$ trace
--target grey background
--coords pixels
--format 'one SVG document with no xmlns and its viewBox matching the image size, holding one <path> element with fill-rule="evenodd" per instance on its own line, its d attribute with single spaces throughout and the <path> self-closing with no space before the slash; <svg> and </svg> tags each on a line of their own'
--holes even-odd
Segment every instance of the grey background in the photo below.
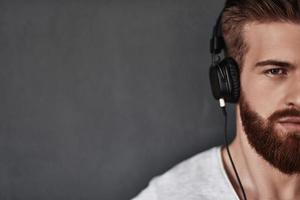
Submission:
<svg viewBox="0 0 300 200">
<path fill-rule="evenodd" d="M 210 63 L 208 44 L 211 30 L 224 1 L 214 0 L 153 0 L 125 1 L 119 0 L 95 1 L 89 0 L 75 1 L 6 1 L 0 0 L 0 56 L 1 60 L 0 85 L 0 200 L 14 200 L 21 199 L 35 200 L 46 199 L 100 199 L 107 200 L 130 199 L 146 186 L 151 177 L 162 173 L 177 163 L 201 151 L 223 143 L 223 117 L 211 95 L 208 78 L 208 70 Z M 234 130 L 234 120 L 229 120 L 231 137 Z M 234 118 L 232 105 L 230 111 L 230 118 Z"/>
</svg>

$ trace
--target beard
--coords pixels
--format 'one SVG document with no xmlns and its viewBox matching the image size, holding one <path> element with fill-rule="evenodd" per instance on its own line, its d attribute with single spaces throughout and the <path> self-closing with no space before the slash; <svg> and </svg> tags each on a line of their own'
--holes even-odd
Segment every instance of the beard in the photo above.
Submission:
<svg viewBox="0 0 300 200">
<path fill-rule="evenodd" d="M 266 119 L 260 116 L 259 114 L 252 110 L 250 106 L 246 100 L 243 92 L 241 92 L 240 101 L 239 99 L 240 107 L 240 114 L 242 122 L 243 127 L 249 142 L 250 146 L 252 146 L 259 155 L 274 167 L 286 174 L 289 175 L 300 173 L 300 133 L 290 132 L 284 131 L 276 126 L 278 120 L 283 117 L 291 117 L 300 116 L 300 111 L 293 108 L 275 111 Z"/>
</svg>

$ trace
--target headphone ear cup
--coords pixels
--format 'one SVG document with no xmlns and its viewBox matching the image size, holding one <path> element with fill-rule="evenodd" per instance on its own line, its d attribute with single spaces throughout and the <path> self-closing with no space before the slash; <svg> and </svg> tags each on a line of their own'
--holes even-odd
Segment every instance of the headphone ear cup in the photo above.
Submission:
<svg viewBox="0 0 300 200">
<path fill-rule="evenodd" d="M 212 92 L 214 97 L 218 100 L 218 99 L 223 98 L 226 102 L 233 103 L 237 103 L 239 98 L 240 92 L 240 86 L 239 69 L 238 65 L 234 59 L 230 58 L 225 58 L 220 62 L 215 65 L 210 67 L 210 80 Z"/>
<path fill-rule="evenodd" d="M 228 89 L 224 88 L 226 85 L 225 81 L 226 82 L 224 74 L 221 69 L 219 63 L 215 65 L 213 65 L 211 66 L 209 72 L 209 76 L 211 88 L 212 93 L 215 99 L 218 100 L 221 98 L 224 98 L 224 96 L 227 90 Z"/>
<path fill-rule="evenodd" d="M 228 75 L 227 77 L 228 77 L 227 83 L 228 81 L 228 97 L 227 101 L 231 103 L 237 103 L 239 99 L 240 93 L 240 76 L 239 67 L 236 61 L 232 58 L 228 57 L 229 58 L 225 58 L 222 62 L 224 63 L 225 72 L 226 71 Z"/>
</svg>

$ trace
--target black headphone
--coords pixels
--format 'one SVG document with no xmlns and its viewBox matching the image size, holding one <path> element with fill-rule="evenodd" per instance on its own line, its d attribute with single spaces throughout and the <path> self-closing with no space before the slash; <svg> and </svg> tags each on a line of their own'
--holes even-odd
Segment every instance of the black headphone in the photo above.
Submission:
<svg viewBox="0 0 300 200">
<path fill-rule="evenodd" d="M 213 29 L 213 33 L 210 42 L 210 52 L 212 56 L 212 63 L 209 72 L 211 87 L 213 95 L 219 102 L 223 112 L 225 119 L 225 126 L 224 130 L 225 136 L 225 144 L 228 156 L 232 165 L 234 171 L 243 195 L 243 200 L 248 200 L 243 186 L 235 166 L 229 149 L 229 145 L 227 137 L 227 114 L 225 104 L 225 102 L 232 103 L 237 103 L 240 95 L 240 80 L 239 67 L 237 63 L 234 59 L 230 57 L 226 57 L 221 60 L 219 55 L 223 49 L 224 52 L 226 46 L 222 32 L 222 26 L 221 21 L 223 10 L 218 18 L 216 23 Z"/>
<path fill-rule="evenodd" d="M 234 59 L 230 57 L 226 57 L 221 60 L 219 54 L 226 49 L 225 43 L 222 32 L 221 18 L 223 13 L 223 10 L 218 18 L 214 27 L 212 36 L 210 40 L 210 52 L 212 56 L 212 63 L 210 67 L 209 74 L 211 87 L 214 98 L 218 100 L 222 99 L 226 102 L 231 103 L 237 103 L 240 95 L 240 86 L 239 67 L 237 63 Z"/>
</svg>

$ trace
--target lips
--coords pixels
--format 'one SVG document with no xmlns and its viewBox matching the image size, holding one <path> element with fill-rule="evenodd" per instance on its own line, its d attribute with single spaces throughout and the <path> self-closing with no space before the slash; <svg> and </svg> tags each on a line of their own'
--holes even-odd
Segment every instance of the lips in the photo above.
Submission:
<svg viewBox="0 0 300 200">
<path fill-rule="evenodd" d="M 278 120 L 278 122 L 286 131 L 291 132 L 295 132 L 300 133 L 300 117 L 283 117 Z"/>
</svg>

